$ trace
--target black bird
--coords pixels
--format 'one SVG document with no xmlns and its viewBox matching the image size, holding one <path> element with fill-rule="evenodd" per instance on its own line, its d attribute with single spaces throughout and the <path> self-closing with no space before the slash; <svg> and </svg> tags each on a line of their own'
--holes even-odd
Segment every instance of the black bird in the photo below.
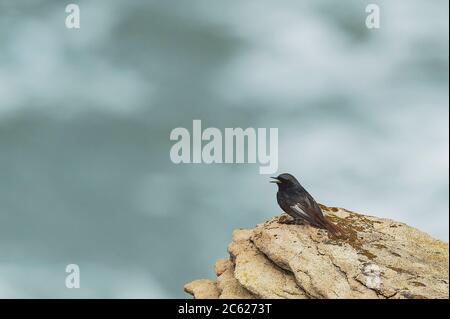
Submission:
<svg viewBox="0 0 450 319">
<path fill-rule="evenodd" d="M 274 179 L 271 182 L 278 184 L 277 200 L 280 207 L 289 215 L 294 219 L 293 222 L 307 223 L 316 227 L 326 229 L 333 235 L 338 235 L 342 234 L 341 228 L 329 221 L 324 215 L 320 207 L 314 199 L 302 186 L 294 176 L 285 173 L 275 177 L 270 177 Z"/>
</svg>

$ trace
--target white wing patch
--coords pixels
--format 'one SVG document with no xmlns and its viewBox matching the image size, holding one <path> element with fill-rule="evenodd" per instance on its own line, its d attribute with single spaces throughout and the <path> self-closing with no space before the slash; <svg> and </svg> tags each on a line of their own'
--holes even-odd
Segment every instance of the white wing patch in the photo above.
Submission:
<svg viewBox="0 0 450 319">
<path fill-rule="evenodd" d="M 312 206 L 310 200 L 308 196 L 306 196 L 305 201 L 306 199 L 307 205 L 311 207 Z"/>
<path fill-rule="evenodd" d="M 299 204 L 295 204 L 297 205 L 290 206 L 293 210 L 300 214 L 300 215 L 306 219 L 309 219 L 308 213 L 307 215 L 300 206 Z"/>
</svg>

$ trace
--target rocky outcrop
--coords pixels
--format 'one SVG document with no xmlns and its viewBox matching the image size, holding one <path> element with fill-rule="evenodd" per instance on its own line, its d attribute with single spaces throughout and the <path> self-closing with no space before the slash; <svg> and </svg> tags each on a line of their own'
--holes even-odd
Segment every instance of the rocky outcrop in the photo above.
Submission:
<svg viewBox="0 0 450 319">
<path fill-rule="evenodd" d="M 200 280 L 195 280 L 189 283 L 184 286 L 184 290 L 188 293 L 194 296 L 198 299 L 216 299 L 220 297 L 221 293 L 218 288 L 215 282 L 211 280 L 207 279 L 198 279 Z"/>
<path fill-rule="evenodd" d="M 194 281 L 185 285 L 185 291 L 197 298 L 299 298 L 449 298 L 448 261 L 449 254 L 448 243 L 435 239 L 417 229 L 396 221 L 363 215 L 344 209 L 321 206 L 324 213 L 344 230 L 345 234 L 339 237 L 332 237 L 324 230 L 305 225 L 296 225 L 282 223 L 290 218 L 284 214 L 275 217 L 251 229 L 239 229 L 234 231 L 232 242 L 228 245 L 229 259 L 218 259 L 214 268 L 218 278 L 214 281 L 204 279 Z"/>
</svg>

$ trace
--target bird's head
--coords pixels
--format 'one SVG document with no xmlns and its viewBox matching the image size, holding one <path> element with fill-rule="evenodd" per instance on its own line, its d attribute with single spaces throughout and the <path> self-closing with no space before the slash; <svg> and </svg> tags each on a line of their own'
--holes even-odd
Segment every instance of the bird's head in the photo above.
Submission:
<svg viewBox="0 0 450 319">
<path fill-rule="evenodd" d="M 276 177 L 270 177 L 274 180 L 269 181 L 272 183 L 276 183 L 277 184 L 279 188 L 288 188 L 293 187 L 300 186 L 300 184 L 296 178 L 292 175 L 287 173 L 282 173 L 284 174 L 281 174 Z"/>
</svg>

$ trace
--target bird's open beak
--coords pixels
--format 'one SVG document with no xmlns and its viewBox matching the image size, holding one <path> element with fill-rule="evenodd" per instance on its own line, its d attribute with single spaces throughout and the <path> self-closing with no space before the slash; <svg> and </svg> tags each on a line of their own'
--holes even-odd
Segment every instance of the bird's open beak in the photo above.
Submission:
<svg viewBox="0 0 450 319">
<path fill-rule="evenodd" d="M 282 182 L 276 177 L 271 177 L 273 180 L 270 181 L 270 183 L 277 183 L 278 184 Z"/>
</svg>

